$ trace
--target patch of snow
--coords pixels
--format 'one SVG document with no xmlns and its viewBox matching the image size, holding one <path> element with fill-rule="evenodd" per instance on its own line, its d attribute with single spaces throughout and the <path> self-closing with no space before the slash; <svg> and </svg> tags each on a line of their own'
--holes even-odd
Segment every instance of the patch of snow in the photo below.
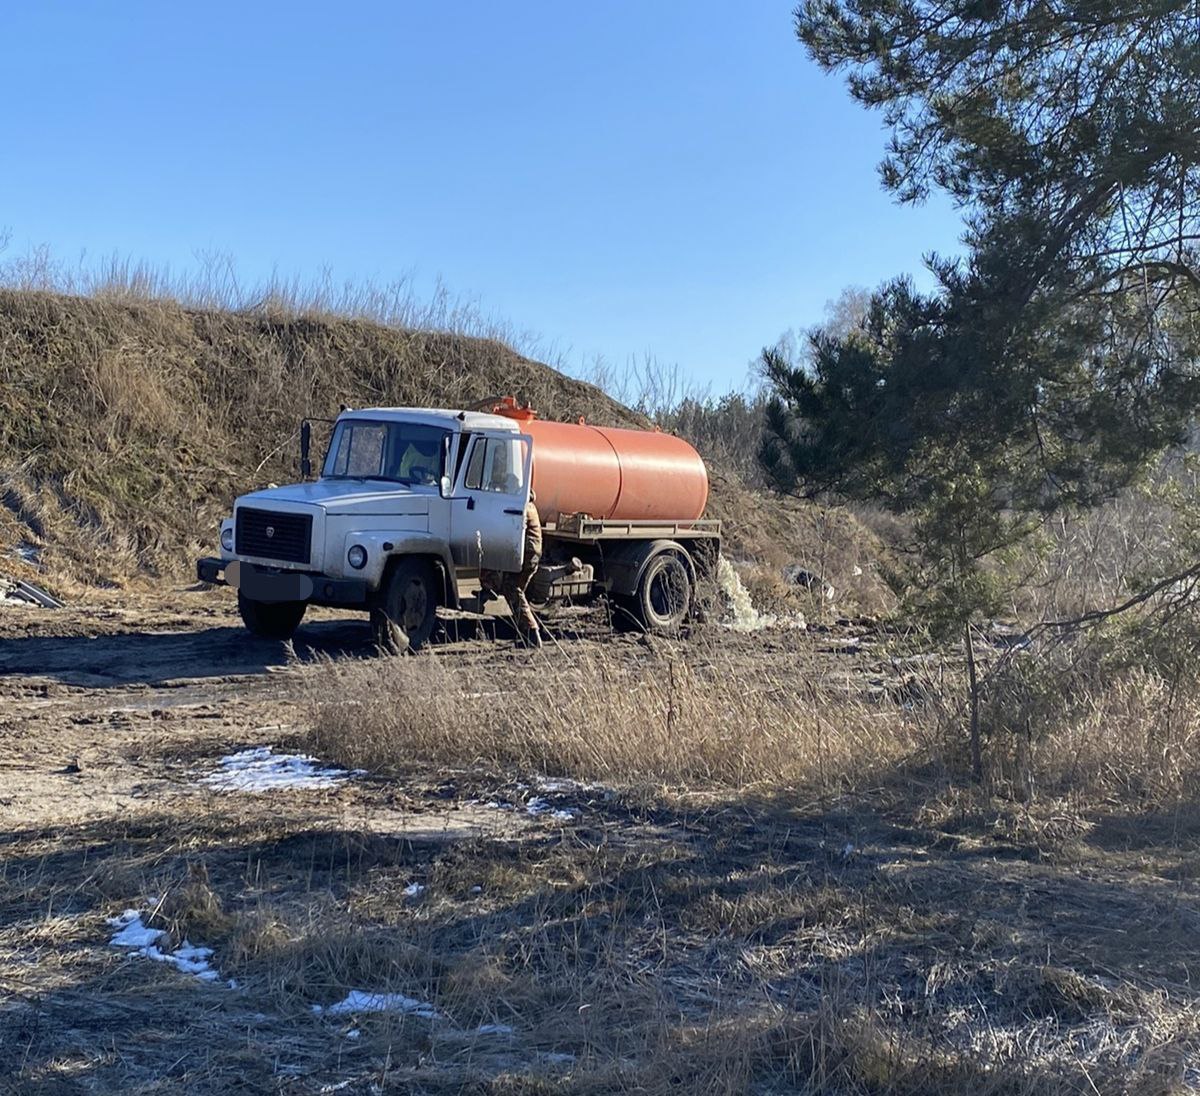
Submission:
<svg viewBox="0 0 1200 1096">
<path fill-rule="evenodd" d="M 18 543 L 7 553 L 10 557 L 19 559 L 36 567 L 40 567 L 41 561 L 41 549 L 29 542 L 23 540 Z"/>
<path fill-rule="evenodd" d="M 127 908 L 120 916 L 107 919 L 109 925 L 117 930 L 109 941 L 111 946 L 132 949 L 133 953 L 155 961 L 170 963 L 183 973 L 191 974 L 204 981 L 214 981 L 220 976 L 210 963 L 213 952 L 210 948 L 192 946 L 186 939 L 175 951 L 164 951 L 158 946 L 166 934 L 163 930 L 150 928 L 143 923 L 141 912 Z M 236 983 L 231 983 L 231 988 L 236 988 Z"/>
<path fill-rule="evenodd" d="M 303 755 L 287 754 L 275 754 L 269 745 L 244 750 L 220 759 L 218 771 L 201 778 L 200 783 L 219 791 L 237 791 L 255 793 L 284 789 L 299 790 L 332 788 L 356 775 L 361 775 L 361 770 L 352 771 L 321 767 L 315 758 Z"/>
<path fill-rule="evenodd" d="M 505 1024 L 492 1023 L 488 1023 L 479 1026 L 476 1030 L 476 1034 L 483 1035 L 512 1035 L 514 1031 L 513 1027 Z"/>
<path fill-rule="evenodd" d="M 556 809 L 546 799 L 539 797 L 534 797 L 527 802 L 525 806 L 526 812 L 533 816 L 548 814 L 554 821 L 569 821 L 576 817 L 576 812 L 569 809 Z"/>
<path fill-rule="evenodd" d="M 155 946 L 139 950 L 141 955 L 154 960 L 173 964 L 182 972 L 194 975 L 204 981 L 214 981 L 219 977 L 218 972 L 211 967 L 208 961 L 213 954 L 212 949 L 192 946 L 185 940 L 182 946 L 174 952 L 164 952 Z"/>
<path fill-rule="evenodd" d="M 142 948 L 155 944 L 163 934 L 163 930 L 149 928 L 142 923 L 140 911 L 127 909 L 120 915 L 107 919 L 107 923 L 118 930 L 110 940 L 110 945 L 120 947 Z"/>
<path fill-rule="evenodd" d="M 426 888 L 423 884 L 414 881 L 404 888 L 403 893 L 409 897 L 414 897 L 418 896 L 424 892 Z"/>
<path fill-rule="evenodd" d="M 365 991 L 352 990 L 343 1001 L 327 1006 L 313 1005 L 312 1009 L 315 1015 L 339 1015 L 366 1012 L 396 1011 L 432 1020 L 440 1018 L 440 1014 L 433 1005 L 401 994 L 378 994 Z"/>
<path fill-rule="evenodd" d="M 564 778 L 538 778 L 536 782 L 539 789 L 544 792 L 552 794 L 565 794 L 588 789 L 576 781 Z"/>
</svg>

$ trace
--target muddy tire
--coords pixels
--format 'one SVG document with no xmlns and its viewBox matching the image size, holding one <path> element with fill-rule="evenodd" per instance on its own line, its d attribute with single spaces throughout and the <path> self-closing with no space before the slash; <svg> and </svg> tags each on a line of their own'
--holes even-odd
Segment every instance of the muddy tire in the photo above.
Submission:
<svg viewBox="0 0 1200 1096">
<path fill-rule="evenodd" d="M 646 628 L 638 616 L 636 598 L 628 596 L 610 595 L 609 600 L 609 610 L 611 625 L 614 631 L 619 633 L 644 632 Z"/>
<path fill-rule="evenodd" d="M 674 552 L 664 552 L 650 560 L 639 580 L 637 591 L 631 598 L 613 599 L 613 621 L 619 630 L 636 630 L 665 635 L 676 634 L 689 618 L 692 608 L 694 591 L 692 578 L 688 567 L 681 556 Z"/>
<path fill-rule="evenodd" d="M 419 559 L 401 559 L 392 569 L 376 606 L 371 610 L 370 619 L 376 646 L 382 653 L 399 654 L 420 648 L 429 641 L 435 626 L 438 600 L 434 569 L 428 561 Z"/>
<path fill-rule="evenodd" d="M 307 602 L 262 602 L 251 599 L 238 591 L 238 609 L 245 626 L 250 633 L 258 637 L 276 640 L 286 640 L 291 638 L 299 626 L 307 608 Z"/>
</svg>

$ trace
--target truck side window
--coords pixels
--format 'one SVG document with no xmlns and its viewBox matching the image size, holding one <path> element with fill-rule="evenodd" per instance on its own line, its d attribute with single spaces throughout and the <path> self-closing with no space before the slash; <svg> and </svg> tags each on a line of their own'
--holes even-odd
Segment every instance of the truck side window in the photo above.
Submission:
<svg viewBox="0 0 1200 1096">
<path fill-rule="evenodd" d="M 472 449 L 464 482 L 465 488 L 505 494 L 515 494 L 522 489 L 524 469 L 519 441 L 496 438 L 477 438 Z"/>
<path fill-rule="evenodd" d="M 486 439 L 476 438 L 473 443 L 470 454 L 468 466 L 464 484 L 466 488 L 476 490 L 480 489 L 482 481 L 486 447 Z"/>
</svg>

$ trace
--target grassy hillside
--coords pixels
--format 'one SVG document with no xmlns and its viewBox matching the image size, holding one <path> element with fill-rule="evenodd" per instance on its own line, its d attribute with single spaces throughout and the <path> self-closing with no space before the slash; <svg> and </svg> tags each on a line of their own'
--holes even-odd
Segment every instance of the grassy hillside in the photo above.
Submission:
<svg viewBox="0 0 1200 1096">
<path fill-rule="evenodd" d="M 497 340 L 393 327 L 357 319 L 251 311 L 196 310 L 165 300 L 122 300 L 0 289 L 0 547 L 26 541 L 39 547 L 48 572 L 91 583 L 125 581 L 135 575 L 183 577 L 197 552 L 212 549 L 217 525 L 235 496 L 256 486 L 296 479 L 297 425 L 303 416 L 332 416 L 340 404 L 461 406 L 491 395 L 512 393 L 531 401 L 544 416 L 634 427 L 647 422 L 596 388 L 518 354 Z M 749 492 L 736 477 L 715 466 L 709 515 L 726 519 L 729 552 L 774 567 L 796 559 L 829 572 L 836 582 L 858 564 L 864 534 L 845 514 L 829 520 L 813 508 L 779 506 Z"/>
</svg>

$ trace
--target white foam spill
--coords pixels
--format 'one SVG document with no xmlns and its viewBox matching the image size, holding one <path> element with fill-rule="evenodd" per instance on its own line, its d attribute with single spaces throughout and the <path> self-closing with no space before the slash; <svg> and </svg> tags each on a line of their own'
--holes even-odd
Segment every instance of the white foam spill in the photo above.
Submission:
<svg viewBox="0 0 1200 1096">
<path fill-rule="evenodd" d="M 360 772 L 321 767 L 315 758 L 302 755 L 274 754 L 270 745 L 245 750 L 220 758 L 218 771 L 201 778 L 201 783 L 220 791 L 264 792 L 281 789 L 318 789 L 334 787 Z"/>
<path fill-rule="evenodd" d="M 752 632 L 770 628 L 806 629 L 806 621 L 802 614 L 798 613 L 781 616 L 762 612 L 755 607 L 750 596 L 733 566 L 725 557 L 721 556 L 718 561 L 717 579 L 719 587 L 727 598 L 729 607 L 727 618 L 722 623 L 733 631 Z"/>
<path fill-rule="evenodd" d="M 213 954 L 213 949 L 193 946 L 185 939 L 179 948 L 172 951 L 164 951 L 158 946 L 166 934 L 163 930 L 150 928 L 143 923 L 141 912 L 128 908 L 119 916 L 107 919 L 108 924 L 117 930 L 109 941 L 111 946 L 132 949 L 133 953 L 155 961 L 170 963 L 183 973 L 191 974 L 204 981 L 214 981 L 220 976 L 209 962 Z"/>
<path fill-rule="evenodd" d="M 311 1010 L 317 1015 L 338 1015 L 365 1012 L 375 1012 L 394 1011 L 429 1019 L 439 1019 L 440 1015 L 433 1005 L 401 994 L 371 993 L 367 991 L 352 990 L 342 1001 L 327 1006 L 313 1005 Z"/>
</svg>

